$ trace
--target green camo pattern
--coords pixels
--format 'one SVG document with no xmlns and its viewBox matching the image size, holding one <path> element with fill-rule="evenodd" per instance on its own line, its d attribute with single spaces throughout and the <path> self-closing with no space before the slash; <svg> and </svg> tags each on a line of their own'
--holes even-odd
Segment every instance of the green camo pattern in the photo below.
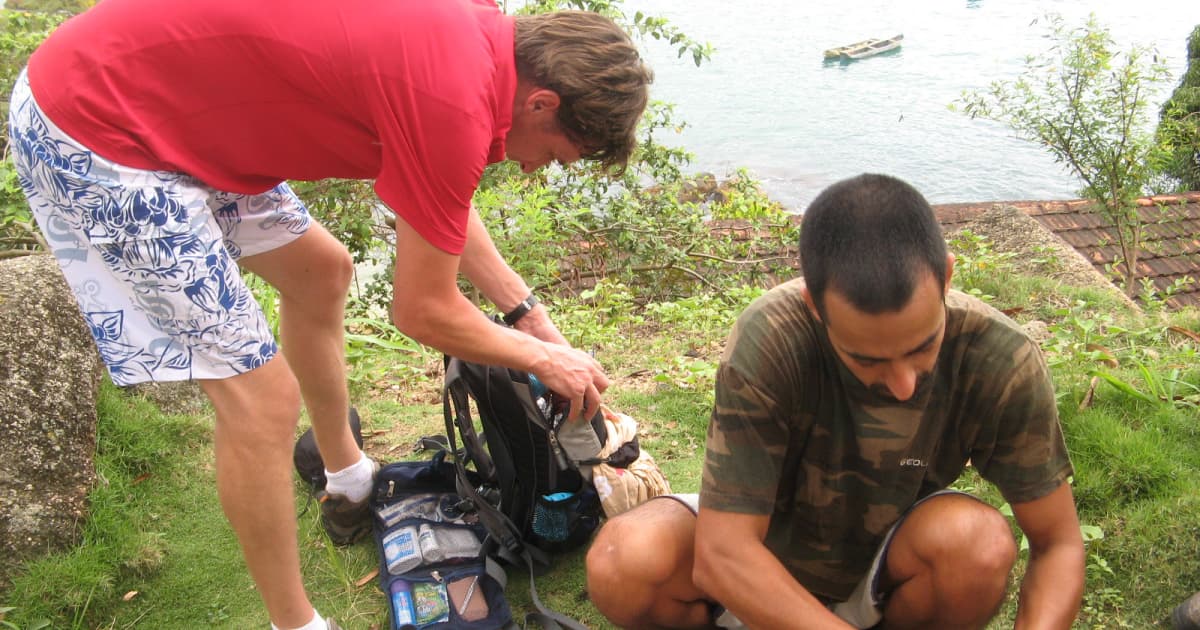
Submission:
<svg viewBox="0 0 1200 630">
<path fill-rule="evenodd" d="M 826 601 L 844 601 L 866 572 L 885 533 L 914 501 L 953 483 L 969 461 L 1013 503 L 1035 500 L 1055 489 L 1073 473 L 1058 421 L 1053 387 L 1040 349 L 1009 318 L 976 299 L 952 290 L 947 298 L 946 333 L 929 386 L 904 404 L 878 398 L 838 360 L 821 324 L 807 310 L 800 291 L 802 279 L 772 289 L 743 312 L 730 337 L 717 376 L 716 403 L 709 426 L 700 507 L 730 512 L 772 515 L 765 543 L 806 589 Z"/>
</svg>

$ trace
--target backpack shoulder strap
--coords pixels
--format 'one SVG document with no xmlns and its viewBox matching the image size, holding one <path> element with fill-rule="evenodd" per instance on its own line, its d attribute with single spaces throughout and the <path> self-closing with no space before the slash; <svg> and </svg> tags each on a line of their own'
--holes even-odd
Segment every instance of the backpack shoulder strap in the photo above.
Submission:
<svg viewBox="0 0 1200 630">
<path fill-rule="evenodd" d="M 468 460 L 474 463 L 476 471 L 486 480 L 495 480 L 497 472 L 494 461 L 485 447 L 486 440 L 476 431 L 470 412 L 468 390 L 463 375 L 463 362 L 457 358 L 445 357 L 445 378 L 443 392 L 444 409 L 447 415 L 446 437 L 454 452 L 459 452 L 454 440 L 456 433 L 462 437 L 464 450 Z"/>
<path fill-rule="evenodd" d="M 537 610 L 526 615 L 526 628 L 532 623 L 536 623 L 546 630 L 589 630 L 586 626 L 572 618 L 548 608 L 541 602 L 536 589 L 534 575 L 533 561 L 529 554 L 524 553 L 524 562 L 530 573 L 530 590 L 531 602 Z"/>
</svg>

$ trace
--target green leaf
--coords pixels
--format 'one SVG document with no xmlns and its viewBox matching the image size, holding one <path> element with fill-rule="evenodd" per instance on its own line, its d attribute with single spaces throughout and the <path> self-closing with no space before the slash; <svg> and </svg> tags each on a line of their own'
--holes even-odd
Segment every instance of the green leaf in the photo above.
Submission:
<svg viewBox="0 0 1200 630">
<path fill-rule="evenodd" d="M 1138 390 L 1128 383 L 1107 372 L 1096 370 L 1088 371 L 1089 375 L 1098 377 L 1108 383 L 1121 392 L 1144 401 L 1154 403 L 1159 402 L 1159 399 L 1148 395 Z"/>
<path fill-rule="evenodd" d="M 1103 530 L 1099 526 L 1091 525 L 1080 525 L 1080 532 L 1084 542 L 1088 542 L 1096 540 L 1100 540 L 1104 538 Z"/>
</svg>

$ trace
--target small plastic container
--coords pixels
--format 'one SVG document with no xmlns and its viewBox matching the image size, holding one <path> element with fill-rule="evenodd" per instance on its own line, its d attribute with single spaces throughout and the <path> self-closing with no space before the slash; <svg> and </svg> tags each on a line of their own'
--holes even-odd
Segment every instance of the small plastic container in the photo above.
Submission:
<svg viewBox="0 0 1200 630">
<path fill-rule="evenodd" d="M 401 630 L 416 630 L 416 618 L 414 602 L 410 585 L 406 580 L 395 579 L 389 587 L 395 619 L 395 626 Z"/>
</svg>

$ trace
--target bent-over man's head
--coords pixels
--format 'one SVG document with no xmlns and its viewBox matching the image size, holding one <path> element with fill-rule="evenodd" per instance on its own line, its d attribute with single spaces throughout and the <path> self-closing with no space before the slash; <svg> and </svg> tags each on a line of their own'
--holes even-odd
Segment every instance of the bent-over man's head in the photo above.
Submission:
<svg viewBox="0 0 1200 630">
<path fill-rule="evenodd" d="M 581 149 L 581 158 L 599 161 L 606 168 L 624 169 L 636 145 L 636 128 L 649 99 L 649 84 L 654 78 L 627 34 L 609 18 L 596 13 L 581 11 L 561 11 L 547 14 L 515 16 L 515 58 L 518 77 L 558 94 L 557 120 L 566 136 Z"/>
</svg>

